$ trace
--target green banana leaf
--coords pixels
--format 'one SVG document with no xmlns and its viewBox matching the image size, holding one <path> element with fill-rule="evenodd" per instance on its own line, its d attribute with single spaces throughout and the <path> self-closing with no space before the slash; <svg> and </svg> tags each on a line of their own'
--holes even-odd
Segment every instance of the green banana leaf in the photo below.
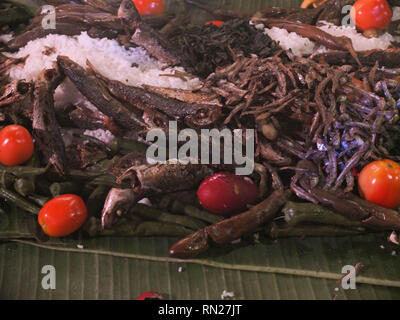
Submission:
<svg viewBox="0 0 400 320">
<path fill-rule="evenodd" d="M 352 237 L 334 238 L 287 239 L 273 240 L 264 237 L 244 239 L 239 243 L 212 249 L 204 256 L 190 260 L 168 258 L 168 248 L 179 239 L 171 238 L 76 238 L 53 239 L 47 242 L 35 241 L 35 217 L 13 207 L 0 224 L 0 236 L 5 242 L 0 243 L 0 299 L 135 299 L 145 291 L 159 291 L 168 299 L 220 299 L 223 291 L 233 292 L 235 299 L 400 299 L 400 272 L 399 247 L 387 241 L 388 233 L 379 233 Z M 356 279 L 356 289 L 344 290 L 341 285 L 342 267 L 359 263 L 364 265 Z M 42 268 L 47 265 L 55 266 L 56 273 L 56 290 L 46 290 L 42 288 Z"/>
<path fill-rule="evenodd" d="M 220 299 L 224 290 L 234 293 L 233 299 L 400 299 L 400 247 L 387 241 L 388 233 L 381 233 L 339 238 L 282 239 L 274 241 L 261 236 L 259 240 L 249 239 L 220 248 L 213 248 L 205 255 L 194 260 L 181 260 L 168 258 L 168 248 L 179 239 L 173 238 L 101 238 L 91 239 L 79 238 L 53 239 L 47 242 L 36 241 L 36 217 L 11 206 L 5 214 L 0 214 L 0 279 L 0 299 L 135 299 L 146 291 L 159 291 L 167 299 Z M 300 0 L 216 0 L 212 1 L 201 1 L 216 8 L 220 7 L 247 12 L 252 12 L 268 6 L 299 6 Z M 344 265 L 364 264 L 357 278 L 356 289 L 344 290 L 341 285 L 342 271 Z M 56 273 L 56 289 L 44 290 L 41 284 L 43 277 L 42 268 L 47 265 L 55 266 Z M 168 12 L 179 12 L 187 8 L 182 0 L 166 1 Z M 191 9 L 192 16 L 198 21 L 204 21 L 212 17 L 197 9 Z M 14 0 L 33 8 L 45 2 L 38 0 Z"/>
</svg>

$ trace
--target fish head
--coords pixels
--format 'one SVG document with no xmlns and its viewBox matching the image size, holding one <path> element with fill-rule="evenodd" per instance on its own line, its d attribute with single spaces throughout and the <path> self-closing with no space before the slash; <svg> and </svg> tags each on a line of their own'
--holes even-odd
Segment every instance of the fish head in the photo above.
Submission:
<svg viewBox="0 0 400 320">
<path fill-rule="evenodd" d="M 139 12 L 136 7 L 133 1 L 134 0 L 123 0 L 121 3 L 117 14 L 118 18 L 129 21 L 139 21 L 141 20 Z"/>
<path fill-rule="evenodd" d="M 221 116 L 221 109 L 219 106 L 213 105 L 202 105 L 202 106 L 198 108 L 194 114 L 188 115 L 185 119 L 185 123 L 190 127 L 195 128 L 199 128 L 209 126 L 216 123 L 220 118 Z"/>
<path fill-rule="evenodd" d="M 111 228 L 118 220 L 122 216 L 127 214 L 131 208 L 137 201 L 137 197 L 132 189 L 122 189 L 112 188 L 108 194 L 103 207 L 101 220 L 103 229 L 106 228 Z"/>
</svg>

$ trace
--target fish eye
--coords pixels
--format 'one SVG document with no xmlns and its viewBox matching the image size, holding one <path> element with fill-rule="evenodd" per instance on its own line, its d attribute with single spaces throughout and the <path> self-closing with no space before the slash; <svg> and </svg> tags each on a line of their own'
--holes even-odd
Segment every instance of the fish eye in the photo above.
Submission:
<svg viewBox="0 0 400 320">
<path fill-rule="evenodd" d="M 126 10 L 127 9 L 130 9 L 132 6 L 131 2 L 127 2 L 125 5 Z"/>
<path fill-rule="evenodd" d="M 206 117 L 207 116 L 207 112 L 203 110 L 199 110 L 197 113 L 197 117 L 201 119 Z"/>
</svg>

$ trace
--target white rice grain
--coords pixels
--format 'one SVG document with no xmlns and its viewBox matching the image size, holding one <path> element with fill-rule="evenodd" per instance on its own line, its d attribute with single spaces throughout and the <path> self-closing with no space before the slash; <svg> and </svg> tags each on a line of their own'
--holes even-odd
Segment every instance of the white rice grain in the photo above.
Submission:
<svg viewBox="0 0 400 320">
<path fill-rule="evenodd" d="M 52 34 L 40 39 L 32 40 L 24 47 L 20 49 L 17 53 L 8 55 L 15 57 L 22 57 L 29 56 L 24 65 L 12 68 L 10 72 L 10 77 L 14 79 L 24 79 L 28 81 L 35 80 L 44 68 L 51 68 L 59 55 L 67 56 L 82 67 L 86 67 L 86 60 L 90 61 L 96 70 L 105 76 L 111 79 L 120 81 L 129 85 L 140 86 L 144 84 L 170 88 L 191 89 L 196 88 L 201 84 L 200 80 L 196 78 L 185 81 L 176 77 L 161 77 L 160 74 L 172 74 L 174 70 L 183 71 L 185 70 L 179 67 L 162 69 L 164 65 L 148 55 L 144 49 L 140 48 L 131 48 L 127 49 L 119 45 L 117 41 L 104 38 L 100 39 L 91 38 L 85 31 L 78 36 L 71 37 L 63 35 L 58 35 Z M 53 48 L 54 52 L 49 55 L 43 53 L 46 47 Z"/>
</svg>

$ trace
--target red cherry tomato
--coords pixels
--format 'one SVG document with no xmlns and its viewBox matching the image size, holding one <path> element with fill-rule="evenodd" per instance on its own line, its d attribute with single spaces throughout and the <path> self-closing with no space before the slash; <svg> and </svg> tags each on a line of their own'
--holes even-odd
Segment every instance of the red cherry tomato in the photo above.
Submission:
<svg viewBox="0 0 400 320">
<path fill-rule="evenodd" d="M 38 221 L 45 233 L 50 236 L 55 237 L 61 237 L 69 235 L 81 227 L 87 218 L 87 208 L 83 200 L 79 196 L 72 194 L 65 194 L 52 199 L 45 204 L 39 212 Z"/>
<path fill-rule="evenodd" d="M 223 21 L 215 20 L 213 21 L 209 21 L 205 23 L 205 25 L 209 25 L 212 24 L 218 27 L 222 26 L 224 23 Z"/>
<path fill-rule="evenodd" d="M 24 127 L 17 125 L 9 125 L 0 130 L 0 162 L 7 166 L 14 166 L 22 164 L 31 158 L 34 150 L 34 145 L 32 137 L 28 131 Z"/>
<path fill-rule="evenodd" d="M 222 172 L 212 176 L 203 181 L 197 192 L 198 198 L 201 204 L 206 210 L 219 215 L 225 215 L 237 213 L 246 210 L 248 204 L 253 204 L 257 200 L 258 194 L 258 189 L 254 183 L 248 178 L 230 173 Z"/>
<path fill-rule="evenodd" d="M 392 17 L 392 12 L 386 0 L 358 0 L 353 6 L 351 10 L 350 15 L 352 20 L 355 25 L 359 30 L 364 31 L 371 29 L 375 29 L 382 30 L 386 28 L 390 24 Z"/>
<path fill-rule="evenodd" d="M 392 160 L 384 159 L 386 160 L 381 160 L 375 161 L 365 166 L 359 175 L 358 183 L 360 194 L 367 200 L 378 205 L 390 208 L 396 208 L 400 206 L 400 165 Z"/>
<path fill-rule="evenodd" d="M 162 300 L 164 299 L 162 295 L 160 293 L 151 291 L 152 292 L 147 292 L 141 295 L 137 300 Z"/>
<path fill-rule="evenodd" d="M 164 0 L 133 0 L 134 3 L 139 12 L 140 15 L 161 15 L 165 13 L 165 7 Z"/>
</svg>

